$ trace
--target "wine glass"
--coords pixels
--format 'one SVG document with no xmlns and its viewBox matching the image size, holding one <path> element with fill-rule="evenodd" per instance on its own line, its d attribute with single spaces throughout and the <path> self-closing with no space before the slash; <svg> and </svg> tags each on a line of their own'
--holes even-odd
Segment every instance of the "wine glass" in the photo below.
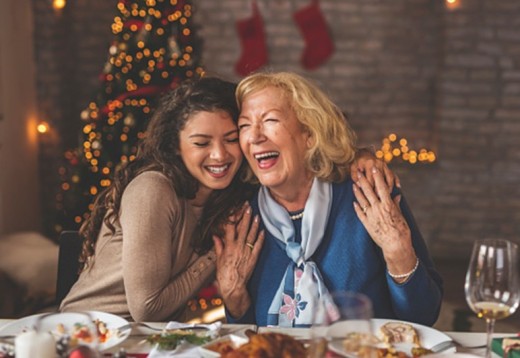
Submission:
<svg viewBox="0 0 520 358">
<path fill-rule="evenodd" d="M 514 313 L 519 304 L 520 298 L 518 251 L 517 245 L 509 241 L 501 239 L 487 239 L 475 241 L 470 262 L 465 281 L 465 294 L 468 304 L 478 317 L 486 320 L 487 341 L 486 358 L 491 357 L 491 343 L 495 320 L 507 317 Z"/>
<path fill-rule="evenodd" d="M 370 345 L 369 341 L 372 336 L 371 318 L 373 317 L 373 312 L 371 300 L 365 295 L 360 293 L 345 291 L 334 292 L 329 296 L 320 299 L 313 313 L 313 323 L 311 329 L 311 340 L 308 352 L 308 357 L 316 358 L 325 356 L 328 350 L 332 351 L 341 355 L 350 354 L 355 354 L 360 347 L 366 345 Z"/>
</svg>

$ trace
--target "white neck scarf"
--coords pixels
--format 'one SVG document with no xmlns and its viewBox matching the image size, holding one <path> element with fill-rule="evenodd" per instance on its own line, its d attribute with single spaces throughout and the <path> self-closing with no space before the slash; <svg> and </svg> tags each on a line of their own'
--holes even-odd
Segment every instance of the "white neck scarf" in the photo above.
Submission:
<svg viewBox="0 0 520 358">
<path fill-rule="evenodd" d="M 261 187 L 258 196 L 259 209 L 267 231 L 276 238 L 285 249 L 287 256 L 291 259 L 284 276 L 269 308 L 267 321 L 268 325 L 289 326 L 307 326 L 312 324 L 313 311 L 320 300 L 330 301 L 330 295 L 326 287 L 316 264 L 312 261 L 308 261 L 319 246 L 323 238 L 332 204 L 332 185 L 315 178 L 303 212 L 301 235 L 301 243 L 295 242 L 295 231 L 293 223 L 286 209 L 274 200 L 265 186 Z"/>
</svg>

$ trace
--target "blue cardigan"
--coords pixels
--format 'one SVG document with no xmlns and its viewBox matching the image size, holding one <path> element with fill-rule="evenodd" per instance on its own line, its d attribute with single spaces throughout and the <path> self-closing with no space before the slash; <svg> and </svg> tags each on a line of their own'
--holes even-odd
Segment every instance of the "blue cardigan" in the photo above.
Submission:
<svg viewBox="0 0 520 358">
<path fill-rule="evenodd" d="M 341 183 L 333 184 L 333 202 L 325 235 L 323 240 L 313 257 L 330 292 L 342 290 L 354 291 L 364 293 L 372 300 L 375 318 L 383 318 L 404 320 L 426 325 L 433 325 L 437 319 L 442 301 L 442 279 L 435 269 L 424 242 L 408 206 L 403 197 L 400 205 L 403 214 L 411 230 L 413 246 L 420 261 L 417 271 L 403 284 L 398 284 L 387 274 L 386 265 L 380 248 L 375 244 L 358 218 L 353 208 L 354 196 L 352 188 L 353 182 L 349 179 Z M 274 237 L 266 231 L 265 241 L 260 256 L 248 285 L 248 291 L 251 297 L 252 304 L 242 318 L 234 319 L 227 313 L 228 323 L 248 323 L 263 326 L 267 324 L 267 312 L 289 262 L 289 258 L 276 242 Z M 257 199 L 251 202 L 254 215 L 259 214 Z M 262 221 L 261 229 L 265 229 Z"/>
</svg>

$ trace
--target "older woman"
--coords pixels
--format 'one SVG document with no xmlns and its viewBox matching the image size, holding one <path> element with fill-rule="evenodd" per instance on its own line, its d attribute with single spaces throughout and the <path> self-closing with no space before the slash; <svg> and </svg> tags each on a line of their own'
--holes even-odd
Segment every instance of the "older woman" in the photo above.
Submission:
<svg viewBox="0 0 520 358">
<path fill-rule="evenodd" d="M 319 298 L 328 300 L 332 291 L 347 290 L 365 293 L 373 302 L 375 317 L 399 319 L 430 325 L 436 321 L 440 308 L 442 296 L 442 280 L 435 270 L 425 244 L 403 197 L 395 188 L 395 194 L 388 188 L 380 171 L 373 168 L 374 186 L 369 183 L 364 173 L 359 172 L 353 177 L 349 176 L 349 169 L 355 153 L 355 136 L 341 112 L 321 90 L 300 76 L 290 73 L 258 73 L 243 79 L 237 88 L 237 98 L 241 111 L 238 124 L 241 148 L 252 170 L 262 185 L 248 212 L 259 221 L 265 237 L 255 247 L 255 234 L 246 235 L 249 223 L 244 219 L 238 227 L 238 233 L 230 224 L 223 239 L 215 238 L 217 261 L 217 277 L 230 321 L 263 325 L 298 326 L 311 324 L 313 305 Z"/>
</svg>

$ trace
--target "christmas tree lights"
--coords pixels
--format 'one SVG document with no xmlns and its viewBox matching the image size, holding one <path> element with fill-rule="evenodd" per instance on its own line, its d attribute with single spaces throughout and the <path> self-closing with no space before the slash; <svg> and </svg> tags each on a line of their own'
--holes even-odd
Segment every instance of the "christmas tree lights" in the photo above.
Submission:
<svg viewBox="0 0 520 358">
<path fill-rule="evenodd" d="M 108 59 L 100 76 L 101 88 L 79 117 L 84 123 L 81 134 L 81 142 L 79 146 L 66 152 L 64 165 L 59 168 L 61 183 L 60 191 L 56 197 L 56 208 L 58 212 L 54 229 L 58 233 L 65 229 L 76 229 L 88 217 L 94 196 L 110 185 L 114 173 L 121 164 L 134 159 L 137 152 L 137 142 L 144 136 L 145 128 L 162 93 L 177 86 L 183 80 L 200 76 L 204 73 L 200 63 L 200 50 L 201 42 L 195 33 L 191 22 L 193 11 L 191 0 L 119 0 L 117 4 L 117 12 L 111 28 L 115 38 L 108 51 Z"/>
</svg>

